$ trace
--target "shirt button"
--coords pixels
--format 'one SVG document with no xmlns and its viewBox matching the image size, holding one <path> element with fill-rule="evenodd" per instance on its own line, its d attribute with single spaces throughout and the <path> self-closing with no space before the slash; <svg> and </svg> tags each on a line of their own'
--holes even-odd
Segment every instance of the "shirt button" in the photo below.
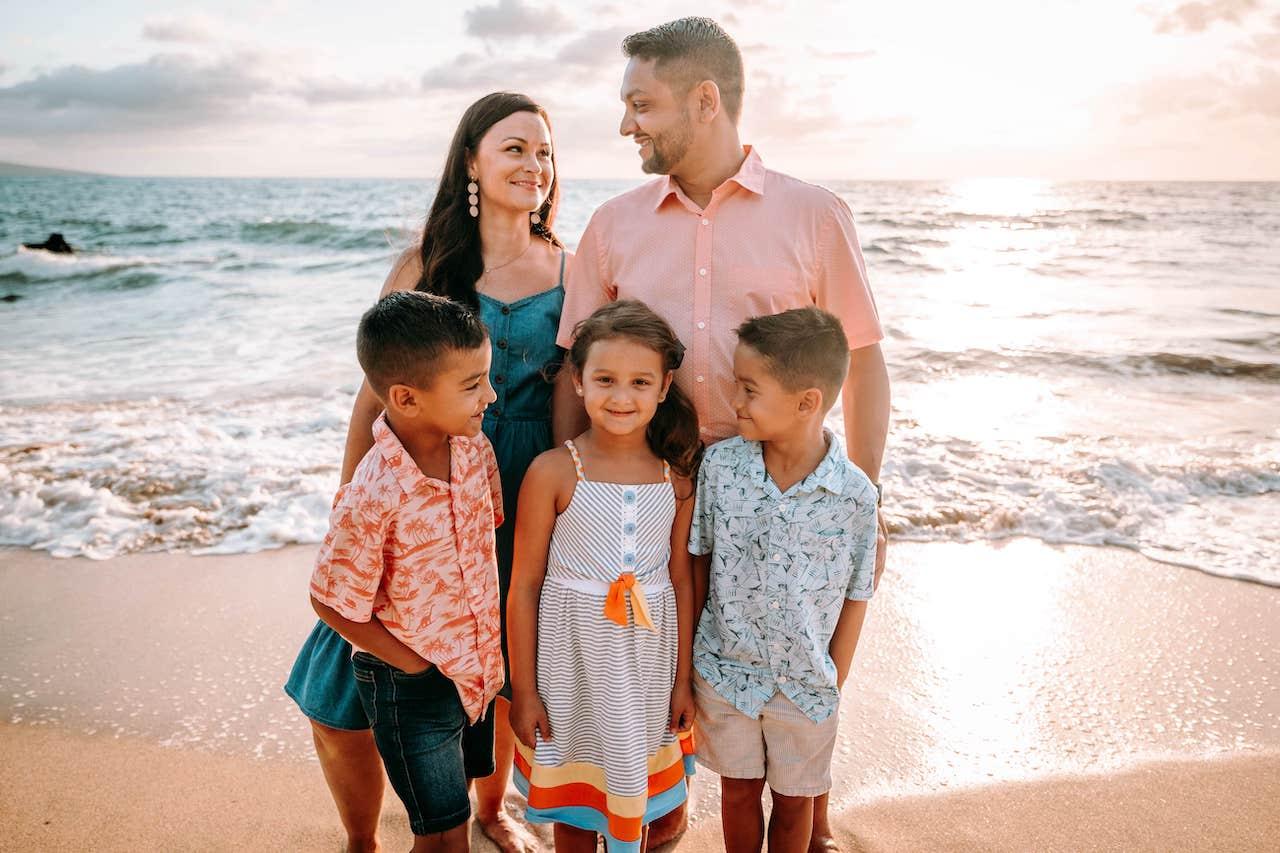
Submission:
<svg viewBox="0 0 1280 853">
<path fill-rule="evenodd" d="M 705 268 L 701 268 L 698 270 L 698 274 L 705 277 L 707 274 L 707 269 Z"/>
<path fill-rule="evenodd" d="M 504 375 L 498 374 L 493 379 L 494 383 L 499 384 L 504 384 Z"/>
<path fill-rule="evenodd" d="M 500 417 L 502 413 L 501 408 L 497 407 L 488 410 L 489 413 L 496 417 Z"/>
<path fill-rule="evenodd" d="M 703 383 L 705 381 L 705 377 L 702 375 L 697 375 L 695 380 L 699 383 Z"/>
<path fill-rule="evenodd" d="M 773 560 L 778 561 L 782 558 L 780 554 L 776 553 L 774 553 L 772 558 Z"/>
<path fill-rule="evenodd" d="M 506 339 L 499 339 L 496 343 L 497 347 L 501 350 L 505 350 L 507 347 L 507 343 Z"/>
<path fill-rule="evenodd" d="M 509 306 L 504 305 L 501 309 L 501 313 L 504 315 L 508 315 L 512 312 Z"/>
<path fill-rule="evenodd" d="M 776 610 L 780 608 L 780 603 L 776 600 L 770 602 L 770 608 Z"/>
<path fill-rule="evenodd" d="M 705 226 L 710 225 L 710 220 L 706 218 L 701 219 L 701 224 Z"/>
<path fill-rule="evenodd" d="M 783 676 L 778 676 L 776 680 L 780 684 L 784 684 L 787 682 L 787 678 Z"/>
<path fill-rule="evenodd" d="M 701 321 L 696 324 L 698 329 L 705 329 L 706 325 L 706 323 Z"/>
</svg>

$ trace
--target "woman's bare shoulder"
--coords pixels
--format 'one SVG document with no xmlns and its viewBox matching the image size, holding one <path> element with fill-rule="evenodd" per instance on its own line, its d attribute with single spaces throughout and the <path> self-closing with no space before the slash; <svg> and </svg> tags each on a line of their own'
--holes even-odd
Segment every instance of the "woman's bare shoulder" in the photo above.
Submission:
<svg viewBox="0 0 1280 853">
<path fill-rule="evenodd" d="M 389 273 L 379 294 L 380 298 L 394 291 L 406 291 L 416 289 L 422 274 L 422 263 L 419 247 L 413 246 L 406 249 L 398 256 Z"/>
</svg>

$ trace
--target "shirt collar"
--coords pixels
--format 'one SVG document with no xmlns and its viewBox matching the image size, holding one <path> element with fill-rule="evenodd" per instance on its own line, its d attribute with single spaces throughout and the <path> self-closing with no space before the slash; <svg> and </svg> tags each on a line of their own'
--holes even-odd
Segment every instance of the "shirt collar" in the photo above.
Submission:
<svg viewBox="0 0 1280 853">
<path fill-rule="evenodd" d="M 737 173 L 729 178 L 714 191 L 713 196 L 720 193 L 728 183 L 736 183 L 743 188 L 758 195 L 764 195 L 765 177 L 766 170 L 760 157 L 752 145 L 744 145 L 743 149 L 746 156 Z M 659 193 L 653 209 L 658 210 L 672 195 L 682 199 L 686 198 L 677 181 L 669 175 L 665 175 L 658 184 Z"/>
<path fill-rule="evenodd" d="M 384 412 L 375 421 L 372 428 L 375 446 L 405 492 L 411 494 L 423 489 L 441 492 L 448 490 L 448 484 L 424 474 L 392 430 Z M 454 437 L 449 437 L 451 464 L 454 471 L 458 471 L 458 447 Z"/>
<path fill-rule="evenodd" d="M 797 493 L 810 493 L 822 487 L 833 494 L 841 495 L 850 481 L 848 471 L 850 464 L 845 455 L 843 443 L 831 430 L 824 428 L 823 433 L 828 445 L 826 453 L 814 470 L 801 481 L 787 491 Z M 762 443 L 755 441 L 744 441 L 751 455 L 752 472 L 762 482 L 769 482 L 769 476 L 763 460 Z"/>
</svg>

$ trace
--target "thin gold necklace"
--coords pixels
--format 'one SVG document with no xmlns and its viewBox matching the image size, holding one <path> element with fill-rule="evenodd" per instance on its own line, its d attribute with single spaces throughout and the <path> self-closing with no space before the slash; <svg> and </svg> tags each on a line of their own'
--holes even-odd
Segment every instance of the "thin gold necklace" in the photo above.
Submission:
<svg viewBox="0 0 1280 853">
<path fill-rule="evenodd" d="M 522 252 L 506 262 L 496 266 L 484 269 L 483 276 L 487 277 L 491 273 L 502 269 L 513 264 L 527 253 L 532 245 L 532 239 Z"/>
</svg>

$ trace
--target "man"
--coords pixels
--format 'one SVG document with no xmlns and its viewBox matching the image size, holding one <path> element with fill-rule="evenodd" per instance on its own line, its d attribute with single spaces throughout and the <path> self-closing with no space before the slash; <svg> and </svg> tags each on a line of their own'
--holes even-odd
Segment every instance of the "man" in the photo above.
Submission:
<svg viewBox="0 0 1280 853">
<path fill-rule="evenodd" d="M 842 392 L 847 453 L 852 461 L 877 483 L 889 418 L 889 382 L 879 342 L 883 338 L 848 206 L 830 192 L 766 168 L 758 153 L 740 142 L 737 129 L 745 83 L 741 54 L 731 37 L 713 20 L 691 16 L 625 38 L 622 47 L 629 60 L 620 91 L 625 110 L 619 132 L 637 142 L 644 172 L 664 176 L 606 202 L 594 214 L 582 238 L 569 276 L 558 344 L 569 347 L 575 325 L 606 301 L 623 298 L 640 299 L 665 318 L 688 348 L 676 381 L 694 400 L 707 444 L 736 434 L 732 356 L 737 342 L 733 330 L 750 317 L 813 304 L 838 316 L 849 340 L 850 368 Z M 572 437 L 581 421 L 576 396 L 565 374 L 557 384 L 557 437 Z M 825 795 L 815 800 L 811 850 L 834 850 Z M 686 818 L 683 809 L 651 827 L 651 847 L 683 832 Z M 880 519 L 876 579 L 884 567 L 884 523 Z"/>
</svg>

